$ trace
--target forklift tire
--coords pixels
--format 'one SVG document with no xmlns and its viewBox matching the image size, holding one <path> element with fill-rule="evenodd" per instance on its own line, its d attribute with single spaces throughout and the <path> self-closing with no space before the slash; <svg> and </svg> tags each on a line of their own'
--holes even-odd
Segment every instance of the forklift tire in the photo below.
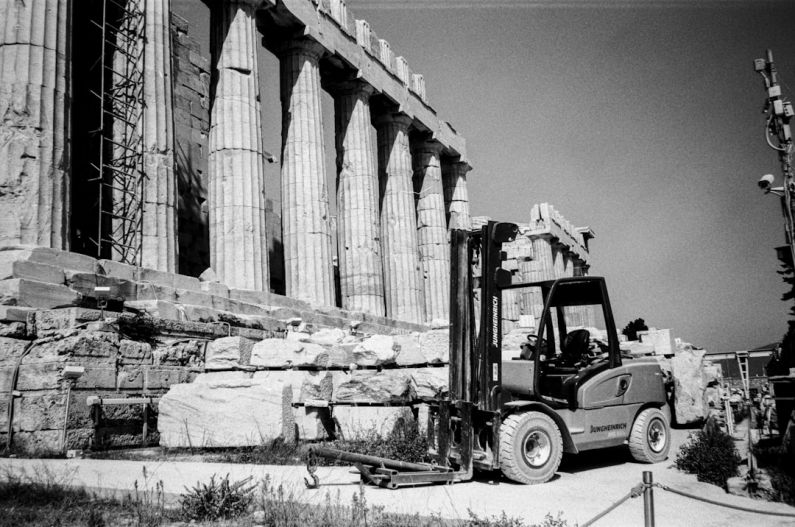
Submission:
<svg viewBox="0 0 795 527">
<path fill-rule="evenodd" d="M 563 442 L 561 432 L 553 419 L 544 413 L 531 411 L 508 416 L 500 426 L 499 453 L 501 470 L 506 477 L 514 481 L 525 484 L 537 484 L 546 482 L 552 478 L 560 465 L 563 449 Z"/>
<path fill-rule="evenodd" d="M 666 459 L 670 448 L 670 441 L 671 433 L 669 424 L 663 412 L 656 408 L 647 408 L 640 413 L 635 420 L 628 442 L 631 454 L 635 460 L 644 463 L 657 463 Z"/>
</svg>

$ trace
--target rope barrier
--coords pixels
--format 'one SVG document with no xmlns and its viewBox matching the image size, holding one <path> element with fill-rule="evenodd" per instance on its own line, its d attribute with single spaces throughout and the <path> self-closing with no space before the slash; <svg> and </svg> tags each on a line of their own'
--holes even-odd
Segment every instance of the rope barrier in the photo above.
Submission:
<svg viewBox="0 0 795 527">
<path fill-rule="evenodd" d="M 653 485 L 663 490 L 696 500 L 727 508 L 735 509 L 740 511 L 758 514 L 775 516 L 790 517 L 795 518 L 795 513 L 766 511 L 745 507 L 724 503 L 677 490 L 661 484 L 657 483 L 653 484 Z"/>
<path fill-rule="evenodd" d="M 606 509 L 582 525 L 582 527 L 588 527 L 631 498 L 634 498 L 641 495 L 643 491 L 643 484 L 633 487 L 631 491 L 623 497 L 611 505 Z"/>
<path fill-rule="evenodd" d="M 630 492 L 582 525 L 582 527 L 589 527 L 621 505 L 631 498 L 635 498 L 643 495 L 646 490 L 656 487 L 660 489 L 692 499 L 718 506 L 750 513 L 772 516 L 778 516 L 791 518 L 795 518 L 795 513 L 767 511 L 729 504 L 706 498 L 675 489 L 663 484 L 657 483 L 644 483 L 642 482 L 630 490 Z"/>
</svg>

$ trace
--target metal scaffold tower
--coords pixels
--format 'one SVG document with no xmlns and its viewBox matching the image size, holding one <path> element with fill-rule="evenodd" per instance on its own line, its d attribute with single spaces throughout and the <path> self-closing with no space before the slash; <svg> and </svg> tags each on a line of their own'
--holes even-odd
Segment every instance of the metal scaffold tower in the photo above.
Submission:
<svg viewBox="0 0 795 527">
<path fill-rule="evenodd" d="M 99 67 L 100 89 L 90 91 L 99 100 L 100 116 L 98 128 L 91 131 L 99 154 L 91 164 L 94 174 L 90 180 L 96 183 L 98 223 L 96 237 L 92 238 L 98 257 L 107 258 L 133 265 L 141 264 L 143 212 L 145 176 L 144 169 L 143 117 L 144 101 L 143 93 L 145 22 L 143 0 L 98 0 L 102 2 L 100 19 L 91 21 L 101 33 L 101 54 L 91 69 Z"/>
</svg>

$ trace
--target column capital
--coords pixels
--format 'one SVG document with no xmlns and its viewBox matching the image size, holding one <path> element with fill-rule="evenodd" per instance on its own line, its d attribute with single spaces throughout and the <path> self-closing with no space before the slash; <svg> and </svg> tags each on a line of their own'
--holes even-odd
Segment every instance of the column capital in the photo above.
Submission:
<svg viewBox="0 0 795 527">
<path fill-rule="evenodd" d="M 413 151 L 420 153 L 427 153 L 439 156 L 444 147 L 442 143 L 432 139 L 428 139 L 419 141 L 411 145 Z"/>
<path fill-rule="evenodd" d="M 318 42 L 308 37 L 304 37 L 286 41 L 279 47 L 278 52 L 279 58 L 293 54 L 298 54 L 306 56 L 317 61 L 321 58 L 326 51 L 326 48 Z"/>
<path fill-rule="evenodd" d="M 375 92 L 375 88 L 367 82 L 356 79 L 347 80 L 329 83 L 328 87 L 334 96 L 357 95 L 355 96 L 369 97 Z"/>
<path fill-rule="evenodd" d="M 413 122 L 413 119 L 406 114 L 399 112 L 389 112 L 378 115 L 375 119 L 376 126 L 393 124 L 401 126 L 406 132 Z"/>
<path fill-rule="evenodd" d="M 474 168 L 466 161 L 456 161 L 451 164 L 455 171 L 457 176 L 464 176 Z"/>
</svg>

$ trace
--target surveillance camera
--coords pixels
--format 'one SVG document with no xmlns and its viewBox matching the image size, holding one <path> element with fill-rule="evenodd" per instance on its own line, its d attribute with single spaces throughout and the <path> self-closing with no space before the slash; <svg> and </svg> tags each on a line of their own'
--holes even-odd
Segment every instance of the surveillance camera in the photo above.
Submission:
<svg viewBox="0 0 795 527">
<path fill-rule="evenodd" d="M 758 182 L 758 186 L 764 191 L 768 192 L 771 188 L 774 181 L 774 176 L 771 174 L 767 174 L 762 176 Z"/>
</svg>

